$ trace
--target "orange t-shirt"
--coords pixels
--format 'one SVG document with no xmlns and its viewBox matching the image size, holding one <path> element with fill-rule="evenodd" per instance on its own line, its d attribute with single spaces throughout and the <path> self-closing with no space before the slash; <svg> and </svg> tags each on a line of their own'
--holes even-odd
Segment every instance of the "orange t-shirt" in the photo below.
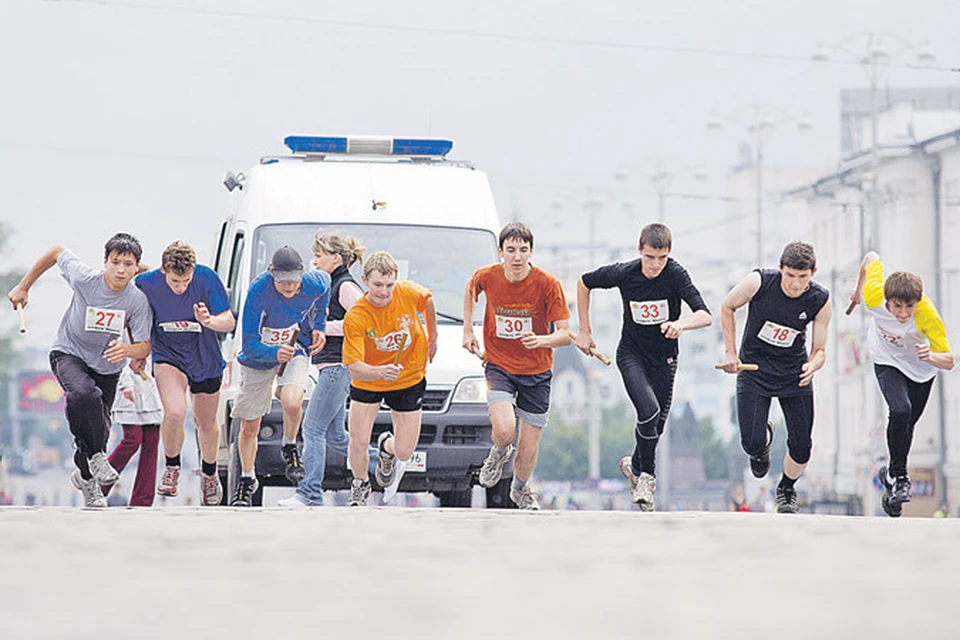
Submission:
<svg viewBox="0 0 960 640">
<path fill-rule="evenodd" d="M 403 367 L 397 380 L 392 382 L 382 379 L 370 381 L 353 380 L 352 384 L 358 388 L 373 391 L 391 391 L 407 388 L 418 383 L 424 378 L 428 355 L 428 342 L 426 331 L 417 314 L 425 312 L 433 292 L 412 281 L 401 281 L 396 283 L 391 301 L 385 307 L 379 308 L 372 305 L 365 294 L 347 312 L 343 321 L 344 341 L 342 351 L 342 361 L 346 366 L 359 361 L 374 366 L 393 364 L 404 335 L 406 340 L 399 364 Z"/>
<path fill-rule="evenodd" d="M 472 280 L 476 297 L 483 291 L 487 297 L 484 318 L 484 347 L 487 360 L 508 373 L 519 375 L 543 373 L 553 368 L 553 350 L 549 348 L 527 349 L 519 340 L 521 333 L 532 332 L 539 335 L 550 334 L 550 323 L 571 317 L 559 279 L 531 264 L 531 272 L 522 280 L 516 283 L 508 282 L 501 263 L 479 268 L 472 276 Z"/>
</svg>

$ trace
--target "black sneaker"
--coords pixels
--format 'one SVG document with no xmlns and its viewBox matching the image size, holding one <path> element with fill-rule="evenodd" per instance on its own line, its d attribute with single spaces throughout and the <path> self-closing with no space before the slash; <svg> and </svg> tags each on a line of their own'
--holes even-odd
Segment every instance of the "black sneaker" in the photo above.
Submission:
<svg viewBox="0 0 960 640">
<path fill-rule="evenodd" d="M 878 478 L 884 488 L 884 492 L 881 502 L 883 510 L 888 516 L 896 518 L 902 516 L 902 507 L 901 502 L 894 493 L 894 485 L 889 481 L 887 466 L 882 466 L 878 472 Z M 910 480 L 907 480 L 908 485 Z"/>
<path fill-rule="evenodd" d="M 772 422 L 768 421 L 767 426 L 767 432 L 768 440 L 765 447 L 759 456 L 750 456 L 750 463 L 751 471 L 755 478 L 761 479 L 765 477 L 769 471 L 771 464 L 771 448 L 774 428 Z"/>
<path fill-rule="evenodd" d="M 301 461 L 300 454 L 296 444 L 287 444 L 282 446 L 281 455 L 285 463 L 285 475 L 289 482 L 294 485 L 298 484 L 305 477 L 305 471 Z"/>
<path fill-rule="evenodd" d="M 776 509 L 777 513 L 787 513 L 792 514 L 797 513 L 798 509 L 797 493 L 794 488 L 788 488 L 778 485 L 776 493 Z"/>
<path fill-rule="evenodd" d="M 241 476 L 238 482 L 235 494 L 230 503 L 231 506 L 250 507 L 253 505 L 253 495 L 259 487 L 257 479 L 255 478 Z"/>
<path fill-rule="evenodd" d="M 893 494 L 900 503 L 911 502 L 911 482 L 908 476 L 902 476 L 896 477 L 893 490 Z"/>
</svg>

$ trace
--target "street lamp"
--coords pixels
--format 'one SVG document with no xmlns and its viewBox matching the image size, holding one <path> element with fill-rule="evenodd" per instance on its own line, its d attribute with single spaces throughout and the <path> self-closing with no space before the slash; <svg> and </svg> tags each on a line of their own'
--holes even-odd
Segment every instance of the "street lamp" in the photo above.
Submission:
<svg viewBox="0 0 960 640">
<path fill-rule="evenodd" d="M 699 166 L 687 165 L 668 158 L 657 157 L 654 168 L 649 175 L 649 179 L 655 186 L 658 199 L 658 220 L 666 224 L 666 199 L 671 195 L 669 189 L 672 182 L 676 177 L 687 174 L 693 176 L 695 180 L 702 182 L 708 179 L 707 173 Z M 617 182 L 626 182 L 630 177 L 630 173 L 625 170 L 620 170 L 613 176 Z"/>
<path fill-rule="evenodd" d="M 756 257 L 758 267 L 763 265 L 763 151 L 765 140 L 765 133 L 786 122 L 793 121 L 801 132 L 813 128 L 809 118 L 802 114 L 793 114 L 779 107 L 762 103 L 758 103 L 740 110 L 740 112 L 749 111 L 751 115 L 750 119 L 745 120 L 735 112 L 731 114 L 713 114 L 707 123 L 707 128 L 714 131 L 722 129 L 725 123 L 731 123 L 745 130 L 753 139 L 756 156 Z"/>
<path fill-rule="evenodd" d="M 926 41 L 919 45 L 912 43 L 900 36 L 889 32 L 858 32 L 833 43 L 819 42 L 817 51 L 811 56 L 813 60 L 819 62 L 831 62 L 830 51 L 836 52 L 857 62 L 866 75 L 870 86 L 871 123 L 869 208 L 871 221 L 870 248 L 879 252 L 879 196 L 880 192 L 878 182 L 879 165 L 878 104 L 878 88 L 885 69 L 898 57 L 909 51 L 914 53 L 917 63 L 924 65 L 934 62 L 935 56 L 932 47 Z M 887 42 L 893 42 L 898 49 L 891 52 L 887 46 Z M 855 49 L 849 48 L 852 43 L 856 44 L 861 48 Z"/>
</svg>

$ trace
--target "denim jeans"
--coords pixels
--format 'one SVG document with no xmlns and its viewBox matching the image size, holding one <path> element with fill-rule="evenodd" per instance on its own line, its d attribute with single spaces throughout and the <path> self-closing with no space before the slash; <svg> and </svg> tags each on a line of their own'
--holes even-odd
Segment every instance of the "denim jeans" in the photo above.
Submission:
<svg viewBox="0 0 960 640">
<path fill-rule="evenodd" d="M 302 423 L 304 477 L 298 484 L 297 492 L 306 504 L 319 506 L 323 504 L 323 493 L 322 484 L 326 468 L 328 446 L 347 459 L 349 440 L 345 425 L 346 405 L 351 379 L 349 369 L 343 365 L 330 365 L 319 369 L 317 383 L 308 404 Z M 370 466 L 371 472 L 375 468 L 377 459 L 375 447 L 371 447 Z"/>
</svg>

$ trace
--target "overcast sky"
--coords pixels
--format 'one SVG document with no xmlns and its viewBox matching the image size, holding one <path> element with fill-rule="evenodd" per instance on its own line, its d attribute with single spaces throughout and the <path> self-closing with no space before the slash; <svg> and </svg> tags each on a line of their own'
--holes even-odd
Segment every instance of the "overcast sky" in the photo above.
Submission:
<svg viewBox="0 0 960 640">
<path fill-rule="evenodd" d="M 220 181 L 226 171 L 243 171 L 265 154 L 283 152 L 282 139 L 290 133 L 352 133 L 448 137 L 456 141 L 452 158 L 473 160 L 490 178 L 502 217 L 529 220 L 553 241 L 584 236 L 578 203 L 602 193 L 607 237 L 625 236 L 613 213 L 627 199 L 640 219 L 657 206 L 648 177 L 660 155 L 677 167 L 703 167 L 712 177 L 704 184 L 679 174 L 670 189 L 719 195 L 741 139 L 736 127 L 712 134 L 704 127 L 713 112 L 749 117 L 745 107 L 764 102 L 810 118 L 816 128 L 802 136 L 786 124 L 777 129 L 764 151 L 772 166 L 833 167 L 839 158 L 839 90 L 867 85 L 857 64 L 816 65 L 808 60 L 820 41 L 834 43 L 864 30 L 890 31 L 916 44 L 929 40 L 938 57 L 934 69 L 889 68 L 890 86 L 958 86 L 960 75 L 941 69 L 960 66 L 960 3 L 949 1 L 802 2 L 676 0 L 669 2 L 530 2 L 241 0 L 1 0 L 0 5 L 0 215 L 16 233 L 0 261 L 0 268 L 26 267 L 52 243 L 66 244 L 90 264 L 99 263 L 104 239 L 122 229 L 141 237 L 147 262 L 155 265 L 164 246 L 177 237 L 190 242 L 207 261 L 225 193 Z M 35 288 L 28 343 L 45 348 L 50 343 L 69 291 L 50 273 Z M 724 215 L 721 201 L 670 202 L 672 224 L 678 232 Z M 685 251 L 694 253 L 716 236 L 690 234 Z M 627 169 L 633 178 L 616 184 L 614 174 Z M 865 40 L 853 38 L 849 47 L 862 51 Z M 907 53 L 895 62 L 913 62 Z"/>
</svg>

